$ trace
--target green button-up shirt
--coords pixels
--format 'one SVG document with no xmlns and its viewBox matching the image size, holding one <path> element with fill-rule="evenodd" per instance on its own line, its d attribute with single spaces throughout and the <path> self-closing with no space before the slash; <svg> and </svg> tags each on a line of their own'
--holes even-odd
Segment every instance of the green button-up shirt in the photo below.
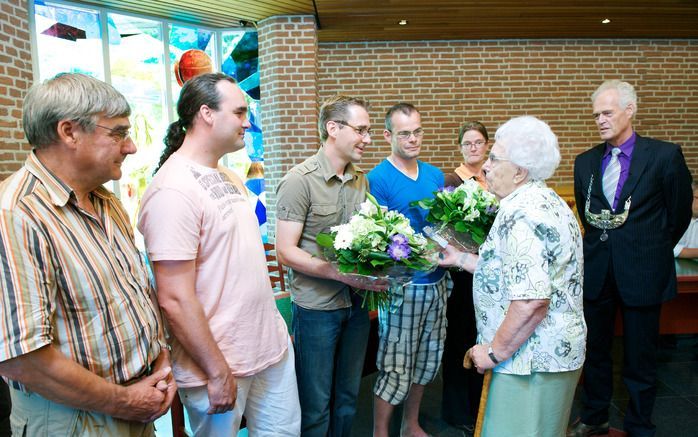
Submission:
<svg viewBox="0 0 698 437">
<path fill-rule="evenodd" d="M 347 222 L 365 199 L 368 191 L 368 182 L 362 170 L 350 163 L 341 177 L 336 174 L 324 153 L 325 149 L 321 148 L 316 154 L 290 170 L 277 187 L 277 220 L 297 222 L 304 224 L 299 247 L 310 254 L 323 257 L 322 251 L 316 242 L 316 235 L 321 232 L 329 232 L 331 227 Z M 341 282 L 315 277 L 290 269 L 289 273 L 291 294 L 295 303 L 303 308 L 321 310 L 330 310 L 351 307 L 350 288 Z"/>
</svg>

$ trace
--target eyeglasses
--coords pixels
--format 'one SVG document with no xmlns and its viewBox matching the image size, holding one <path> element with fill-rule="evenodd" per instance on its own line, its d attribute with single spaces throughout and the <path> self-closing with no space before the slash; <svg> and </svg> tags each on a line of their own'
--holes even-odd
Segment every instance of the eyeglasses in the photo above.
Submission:
<svg viewBox="0 0 698 437">
<path fill-rule="evenodd" d="M 358 134 L 363 137 L 370 136 L 372 135 L 372 129 L 368 127 L 356 127 L 342 120 L 334 120 L 335 122 L 343 125 L 348 127 L 352 129 Z"/>
<path fill-rule="evenodd" d="M 611 110 L 607 110 L 599 113 L 593 113 L 593 118 L 597 121 L 599 120 L 602 115 L 605 119 L 609 119 L 613 117 L 614 113 L 615 112 Z"/>
<path fill-rule="evenodd" d="M 494 154 L 490 153 L 488 156 L 488 160 L 493 164 L 498 162 L 511 161 L 510 159 L 499 157 Z"/>
<path fill-rule="evenodd" d="M 110 131 L 109 136 L 113 138 L 117 142 L 125 141 L 126 139 L 131 137 L 131 129 L 127 127 L 123 127 L 111 128 L 97 124 L 96 126 Z"/>
<path fill-rule="evenodd" d="M 464 147 L 467 148 L 471 148 L 474 146 L 477 148 L 481 148 L 487 144 L 487 142 L 483 140 L 477 140 L 479 141 L 471 142 L 465 142 L 461 144 L 463 148 Z"/>
<path fill-rule="evenodd" d="M 413 131 L 400 131 L 396 133 L 397 138 L 401 140 L 406 140 L 410 138 L 413 134 L 415 138 L 420 138 L 424 135 L 424 131 L 422 128 L 418 128 Z"/>
</svg>

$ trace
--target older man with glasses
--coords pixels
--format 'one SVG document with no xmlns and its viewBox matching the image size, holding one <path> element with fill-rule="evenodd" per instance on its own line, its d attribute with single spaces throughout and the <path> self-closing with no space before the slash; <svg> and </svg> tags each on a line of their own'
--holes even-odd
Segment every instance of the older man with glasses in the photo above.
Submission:
<svg viewBox="0 0 698 437">
<path fill-rule="evenodd" d="M 154 436 L 153 420 L 167 412 L 176 390 L 159 315 L 145 263 L 135 245 L 129 219 L 117 197 L 101 185 L 122 176 L 122 162 L 137 149 L 128 137 L 130 108 L 124 96 L 108 84 L 83 74 L 62 74 L 30 88 L 23 105 L 23 124 L 26 137 L 32 148 L 23 167 L 0 184 L 0 247 L 2 266 L 0 273 L 0 304 L 3 310 L 0 322 L 0 374 L 9 379 L 12 402 L 12 433 L 19 436 L 62 435 L 125 435 Z"/>
<path fill-rule="evenodd" d="M 374 389 L 374 437 L 387 437 L 390 419 L 396 405 L 405 403 L 402 436 L 426 436 L 418 421 L 419 410 L 425 386 L 435 378 L 442 358 L 446 329 L 447 277 L 444 270 L 438 269 L 434 272 L 417 274 L 410 285 L 404 287 L 402 296 L 393 295 L 389 307 L 396 311 L 383 309 L 379 310 L 379 346 L 377 362 L 379 373 Z M 391 154 L 368 174 L 371 192 L 380 204 L 406 215 L 417 232 L 426 225 L 425 219 L 427 211 L 411 205 L 413 201 L 429 197 L 444 185 L 444 175 L 439 169 L 418 159 L 424 133 L 419 112 L 412 104 L 400 103 L 390 108 L 386 114 L 384 136 L 391 146 Z"/>
</svg>

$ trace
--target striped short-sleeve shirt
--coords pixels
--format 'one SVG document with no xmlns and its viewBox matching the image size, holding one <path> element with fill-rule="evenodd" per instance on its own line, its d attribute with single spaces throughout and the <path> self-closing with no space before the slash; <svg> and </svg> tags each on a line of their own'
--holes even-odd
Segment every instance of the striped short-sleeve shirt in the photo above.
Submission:
<svg viewBox="0 0 698 437">
<path fill-rule="evenodd" d="M 122 384 L 143 373 L 159 354 L 162 347 L 158 313 L 152 299 L 153 292 L 145 264 L 134 243 L 133 232 L 126 213 L 114 194 L 101 187 L 90 193 L 97 217 L 78 207 L 74 192 L 40 163 L 34 153 L 30 153 L 24 167 L 0 184 L 0 257 L 2 261 L 0 272 L 0 362 L 28 353 L 50 344 L 81 366 L 113 383 Z M 20 383 L 12 381 L 14 388 L 23 389 Z"/>
</svg>

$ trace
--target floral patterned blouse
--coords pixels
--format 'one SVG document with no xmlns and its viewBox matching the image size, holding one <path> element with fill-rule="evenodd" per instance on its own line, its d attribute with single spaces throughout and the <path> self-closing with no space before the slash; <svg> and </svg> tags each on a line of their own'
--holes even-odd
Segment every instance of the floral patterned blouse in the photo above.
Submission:
<svg viewBox="0 0 698 437">
<path fill-rule="evenodd" d="M 547 314 L 532 334 L 510 358 L 497 366 L 493 371 L 510 374 L 528 375 L 534 372 L 559 372 L 575 370 L 583 366 L 585 354 L 586 326 L 583 315 L 582 287 L 583 275 L 583 256 L 581 232 L 573 213 L 564 201 L 541 181 L 531 181 L 518 188 L 500 202 L 500 210 L 486 240 L 480 248 L 480 255 L 474 275 L 473 288 L 479 343 L 490 343 L 503 321 L 511 300 L 546 299 L 550 301 Z"/>
</svg>

